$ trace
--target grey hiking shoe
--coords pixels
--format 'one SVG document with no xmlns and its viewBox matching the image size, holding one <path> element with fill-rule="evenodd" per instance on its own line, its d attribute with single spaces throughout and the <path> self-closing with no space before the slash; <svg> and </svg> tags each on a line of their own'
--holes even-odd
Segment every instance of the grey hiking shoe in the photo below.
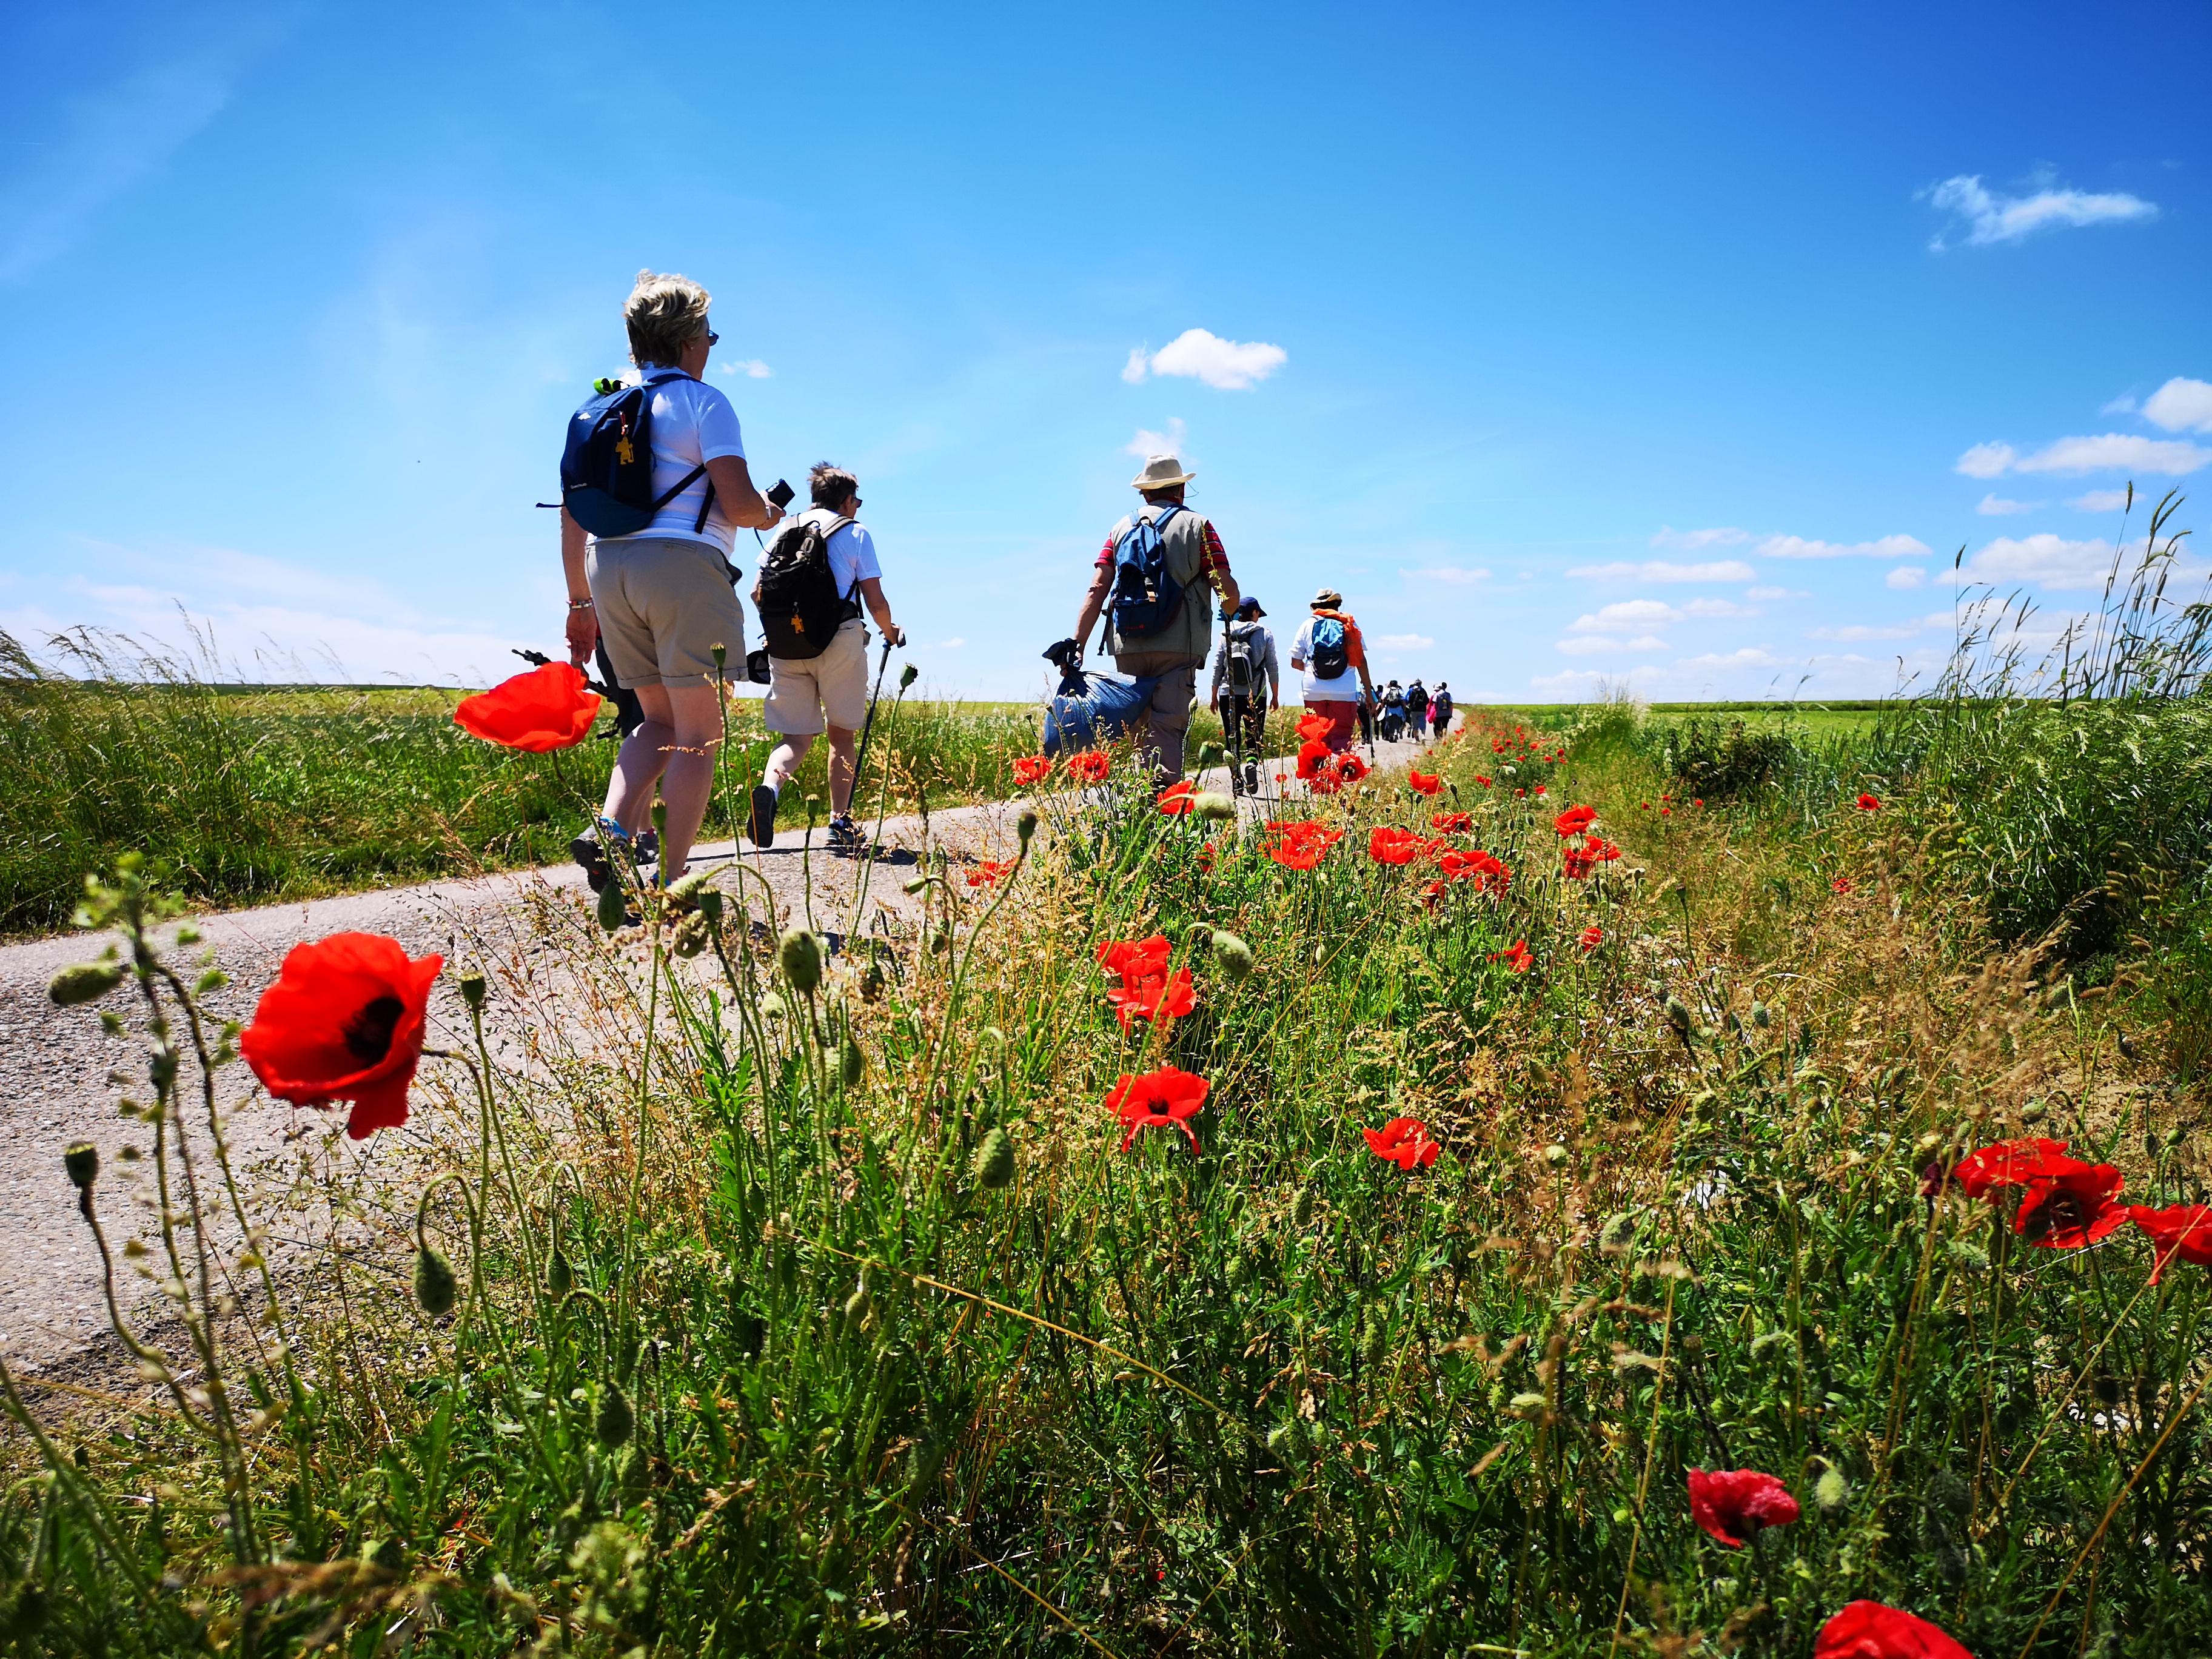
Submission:
<svg viewBox="0 0 2212 1659">
<path fill-rule="evenodd" d="M 613 872 L 605 850 L 609 844 L 629 844 L 632 862 L 638 866 L 657 862 L 659 851 L 658 836 L 650 828 L 642 831 L 633 840 L 611 819 L 599 817 L 572 840 L 570 851 L 573 860 L 584 871 L 589 888 L 595 894 L 604 890 Z"/>
<path fill-rule="evenodd" d="M 762 783 L 751 790 L 750 821 L 748 827 L 749 837 L 757 848 L 768 848 L 773 843 L 778 795 L 775 790 Z"/>
<path fill-rule="evenodd" d="M 868 839 L 857 827 L 849 813 L 833 818 L 828 826 L 828 844 L 832 854 L 842 856 L 858 856 L 866 851 Z"/>
</svg>

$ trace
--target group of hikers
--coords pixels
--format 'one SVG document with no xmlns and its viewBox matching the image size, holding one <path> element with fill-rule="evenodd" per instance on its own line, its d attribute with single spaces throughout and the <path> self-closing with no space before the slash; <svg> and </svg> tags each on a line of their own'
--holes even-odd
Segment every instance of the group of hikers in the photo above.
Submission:
<svg viewBox="0 0 2212 1659">
<path fill-rule="evenodd" d="M 727 397 L 702 379 L 714 343 L 707 290 L 686 277 L 641 271 L 623 310 L 636 380 L 604 382 L 571 420 L 562 468 L 561 548 L 568 596 L 566 635 L 572 664 L 592 660 L 618 695 L 623 734 L 599 816 L 571 846 L 595 890 L 605 887 L 616 845 L 666 883 L 683 874 L 709 802 L 728 682 L 738 678 L 767 684 L 763 721 L 780 739 L 750 798 L 745 834 L 756 847 L 772 846 L 780 793 L 822 733 L 829 736 L 831 849 L 856 854 L 866 844 L 851 814 L 860 737 L 870 706 L 867 616 L 882 632 L 887 653 L 907 640 L 893 615 L 854 474 L 824 461 L 811 469 L 808 508 L 785 520 L 794 491 L 781 483 L 764 494 L 750 477 L 738 416 Z M 1214 526 L 1184 502 L 1192 474 L 1174 456 L 1153 456 L 1132 482 L 1144 502 L 1109 532 L 1070 636 L 1044 654 L 1072 672 L 1103 620 L 1103 647 L 1147 695 L 1134 736 L 1161 788 L 1181 781 L 1198 673 L 1213 658 L 1208 698 L 1240 759 L 1234 786 L 1255 791 L 1267 713 L 1281 707 L 1282 669 L 1258 599 L 1241 592 Z M 1359 738 L 1446 732 L 1452 706 L 1445 686 L 1374 687 L 1359 628 L 1334 587 L 1316 592 L 1289 651 L 1308 713 L 1324 720 L 1328 749 L 1340 754 Z M 766 649 L 748 653 L 732 553 L 738 529 L 778 530 L 751 592 Z M 656 787 L 665 808 L 659 836 L 649 826 Z"/>
</svg>

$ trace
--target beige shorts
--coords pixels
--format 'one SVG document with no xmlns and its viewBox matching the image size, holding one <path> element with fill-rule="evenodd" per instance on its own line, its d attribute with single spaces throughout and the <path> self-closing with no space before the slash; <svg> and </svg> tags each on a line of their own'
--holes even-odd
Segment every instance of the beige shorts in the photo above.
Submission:
<svg viewBox="0 0 2212 1659">
<path fill-rule="evenodd" d="M 852 732 L 863 725 L 868 700 L 867 668 L 868 629 L 860 618 L 850 618 L 842 623 L 825 650 L 815 659 L 770 659 L 771 683 L 763 709 L 763 721 L 768 730 L 791 736 L 821 733 L 826 724 Z"/>
<path fill-rule="evenodd" d="M 743 678 L 745 653 L 744 615 L 718 549 L 703 543 L 673 538 L 630 538 L 592 543 L 586 555 L 586 569 L 599 623 L 617 682 L 624 689 L 659 685 L 678 689 L 713 684 L 714 678 L 714 645 L 726 647 L 725 678 Z"/>
</svg>

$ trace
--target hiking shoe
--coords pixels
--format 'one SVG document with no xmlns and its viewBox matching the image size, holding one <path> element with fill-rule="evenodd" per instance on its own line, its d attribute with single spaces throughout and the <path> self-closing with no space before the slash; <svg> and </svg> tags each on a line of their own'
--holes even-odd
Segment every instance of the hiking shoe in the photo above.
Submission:
<svg viewBox="0 0 2212 1659">
<path fill-rule="evenodd" d="M 650 828 L 642 831 L 632 841 L 614 820 L 599 817 L 571 841 L 570 851 L 573 860 L 584 871 L 590 890 L 596 893 L 603 890 L 613 872 L 605 851 L 608 843 L 629 844 L 633 862 L 640 866 L 657 861 L 659 852 L 658 836 Z"/>
<path fill-rule="evenodd" d="M 857 827 L 848 813 L 833 818 L 828 826 L 828 844 L 832 854 L 844 856 L 858 856 L 865 851 L 867 844 L 866 837 Z"/>
<path fill-rule="evenodd" d="M 769 848 L 773 842 L 778 795 L 775 789 L 762 783 L 751 790 L 749 836 L 757 848 Z"/>
</svg>

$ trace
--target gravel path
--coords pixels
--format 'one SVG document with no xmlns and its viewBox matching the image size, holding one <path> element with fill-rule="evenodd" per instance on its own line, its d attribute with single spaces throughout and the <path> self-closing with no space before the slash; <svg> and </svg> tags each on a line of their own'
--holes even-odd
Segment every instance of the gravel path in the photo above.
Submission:
<svg viewBox="0 0 2212 1659">
<path fill-rule="evenodd" d="M 65 1145 L 90 1139 L 103 1153 L 100 1208 L 118 1259 L 118 1295 L 134 1320 L 160 1314 L 155 1278 L 119 1258 L 126 1238 L 155 1239 L 149 1158 L 129 1162 L 125 1149 L 150 1147 L 151 1129 L 118 1113 L 124 1097 L 147 1095 L 141 1019 L 131 1011 L 132 1038 L 111 1038 L 100 1024 L 100 1007 L 127 1010 L 123 990 L 95 1006 L 55 1009 L 45 988 L 59 968 L 96 956 L 104 940 L 75 934 L 0 947 L 0 1357 L 22 1378 L 109 1385 L 128 1375 L 102 1301 L 99 1256 L 61 1165 Z M 560 1061 L 542 1039 L 565 1026 L 563 997 L 579 992 L 562 934 L 591 898 L 577 868 L 563 866 L 195 917 L 205 950 L 232 981 L 204 1000 L 213 1018 L 246 1020 L 293 945 L 349 929 L 390 934 L 410 952 L 486 963 L 499 988 L 489 1011 L 495 1058 L 522 1075 Z M 269 1103 L 241 1063 L 222 1073 L 219 1091 L 234 1164 L 255 1192 L 338 1176 L 383 1200 L 349 1222 L 390 1243 L 405 1221 L 422 1180 L 449 1164 L 450 1130 L 422 1107 L 406 1129 L 354 1144 L 338 1133 L 343 1117 Z M 768 881 L 785 927 L 805 912 L 810 883 L 815 925 L 835 934 L 850 910 L 860 862 L 831 858 L 785 825 L 773 850 L 742 849 L 743 862 Z M 925 837 L 919 818 L 890 820 L 868 878 L 866 927 L 892 925 L 917 907 L 900 889 Z M 1003 854 L 1013 846 L 1012 806 L 1003 803 L 932 813 L 927 833 L 954 853 Z M 468 1018 L 450 974 L 441 977 L 429 1003 L 429 1048 L 468 1047 Z M 740 851 L 725 842 L 699 848 L 696 861 L 725 867 Z M 226 1259 L 238 1250 L 236 1230 L 227 1224 L 210 1229 L 210 1243 Z M 1419 751 L 1411 744 L 1379 747 L 1379 765 L 1402 764 Z M 277 1239 L 271 1260 L 324 1241 Z M 1201 787 L 1227 787 L 1225 772 L 1200 779 Z M 759 884 L 743 879 L 741 884 L 758 906 Z M 188 1111 L 205 1142 L 204 1114 Z M 295 1200 L 291 1220 L 309 1213 Z"/>
</svg>

